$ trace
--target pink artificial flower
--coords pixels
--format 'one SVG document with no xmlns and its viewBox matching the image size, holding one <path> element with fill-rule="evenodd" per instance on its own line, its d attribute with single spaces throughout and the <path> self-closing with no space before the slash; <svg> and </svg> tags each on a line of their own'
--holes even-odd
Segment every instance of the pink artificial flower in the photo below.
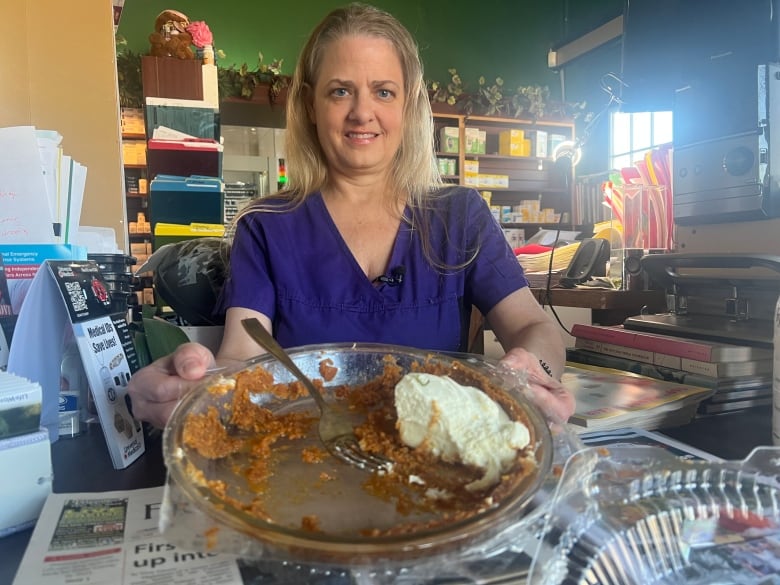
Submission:
<svg viewBox="0 0 780 585">
<path fill-rule="evenodd" d="M 192 42 L 196 47 L 201 48 L 208 46 L 213 45 L 213 36 L 207 24 L 203 21 L 196 21 L 190 23 L 186 30 L 192 37 Z"/>
</svg>

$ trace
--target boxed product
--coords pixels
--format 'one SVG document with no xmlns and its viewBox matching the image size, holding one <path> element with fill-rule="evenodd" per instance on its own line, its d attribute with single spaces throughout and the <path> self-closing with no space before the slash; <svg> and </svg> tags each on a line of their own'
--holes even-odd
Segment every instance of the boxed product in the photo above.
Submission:
<svg viewBox="0 0 780 585">
<path fill-rule="evenodd" d="M 541 158 L 548 158 L 548 134 L 546 131 L 538 130 L 531 130 L 526 132 L 526 136 L 531 140 L 531 151 L 530 156 Z"/>
<path fill-rule="evenodd" d="M 486 131 L 475 128 L 467 128 L 465 130 L 465 152 L 469 154 L 486 154 Z"/>
<path fill-rule="evenodd" d="M 511 129 L 500 132 L 499 137 L 499 154 L 503 156 L 514 156 L 519 157 L 528 155 L 524 153 L 524 146 L 525 134 L 523 130 L 517 129 Z"/>
<path fill-rule="evenodd" d="M 469 186 L 475 187 L 479 185 L 479 162 L 475 160 L 464 160 L 464 185 Z"/>
<path fill-rule="evenodd" d="M 517 248 L 523 246 L 525 243 L 525 236 L 524 229 L 520 228 L 501 228 L 504 234 L 507 241 L 512 248 Z"/>
<path fill-rule="evenodd" d="M 459 153 L 459 127 L 442 127 L 440 130 L 440 152 L 449 153 L 455 154 Z"/>
<path fill-rule="evenodd" d="M 549 155 L 553 156 L 556 148 L 562 143 L 567 140 L 567 136 L 560 134 L 549 134 Z"/>
</svg>

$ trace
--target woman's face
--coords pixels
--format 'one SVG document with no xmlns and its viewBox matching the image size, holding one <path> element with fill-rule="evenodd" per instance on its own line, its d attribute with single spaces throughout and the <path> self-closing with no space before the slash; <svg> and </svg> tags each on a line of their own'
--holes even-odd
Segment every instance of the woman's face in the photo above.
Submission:
<svg viewBox="0 0 780 585">
<path fill-rule="evenodd" d="M 387 173 L 401 142 L 403 125 L 404 81 L 400 61 L 392 45 L 388 40 L 367 36 L 341 38 L 327 46 L 316 83 L 308 104 L 310 119 L 316 126 L 318 138 L 326 157 L 331 173 L 354 177 Z"/>
</svg>

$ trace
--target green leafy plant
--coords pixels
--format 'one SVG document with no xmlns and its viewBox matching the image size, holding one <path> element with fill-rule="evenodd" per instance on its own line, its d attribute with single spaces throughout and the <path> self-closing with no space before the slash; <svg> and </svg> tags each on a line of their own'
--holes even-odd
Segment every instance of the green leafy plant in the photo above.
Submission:
<svg viewBox="0 0 780 585">
<path fill-rule="evenodd" d="M 259 53 L 257 69 L 250 70 L 246 62 L 239 67 L 232 66 L 225 68 L 218 67 L 218 89 L 221 97 L 234 97 L 251 98 L 258 86 L 267 85 L 269 101 L 273 104 L 277 102 L 281 93 L 289 84 L 289 77 L 282 74 L 282 68 L 283 60 L 275 60 L 269 64 L 264 63 L 263 53 Z"/>
<path fill-rule="evenodd" d="M 548 114 L 549 94 L 549 87 L 534 86 L 521 86 L 517 88 L 515 93 L 510 97 L 508 105 L 511 110 L 511 117 L 517 117 L 525 116 L 535 119 L 543 118 Z"/>
<path fill-rule="evenodd" d="M 506 106 L 503 90 L 504 82 L 501 77 L 497 77 L 492 85 L 488 85 L 483 75 L 479 77 L 477 90 L 474 94 L 470 94 L 466 101 L 467 113 L 475 113 L 475 110 L 483 115 L 494 116 L 505 114 Z"/>
<path fill-rule="evenodd" d="M 525 118 L 533 120 L 545 118 L 563 118 L 574 119 L 584 114 L 586 102 L 568 103 L 551 100 L 549 88 L 545 86 L 533 85 L 518 86 L 514 91 L 506 87 L 502 77 L 496 77 L 493 83 L 488 83 L 484 76 L 480 76 L 475 89 L 471 91 L 464 84 L 456 69 L 449 69 L 450 79 L 446 84 L 436 81 L 428 82 L 429 96 L 433 104 L 444 103 L 455 107 L 464 114 L 492 116 L 502 116 L 516 118 Z"/>
<path fill-rule="evenodd" d="M 269 103 L 273 104 L 279 101 L 280 97 L 289 84 L 290 78 L 282 73 L 283 59 L 275 60 L 268 64 L 264 63 L 263 53 L 259 53 L 257 68 L 251 71 L 246 63 L 238 67 L 234 66 L 222 67 L 217 62 L 218 90 L 221 98 L 236 97 L 250 99 L 258 87 L 267 86 Z M 142 55 L 127 49 L 127 41 L 120 35 L 116 35 L 116 55 L 120 106 L 132 108 L 142 108 L 144 104 L 141 65 Z M 225 58 L 225 53 L 221 50 L 216 50 L 215 55 L 219 61 Z"/>
<path fill-rule="evenodd" d="M 460 98 L 463 94 L 463 85 L 460 77 L 455 69 L 449 69 L 450 79 L 448 83 L 444 84 L 437 81 L 430 82 L 429 87 L 431 102 L 445 103 L 451 106 L 455 106 Z"/>
<path fill-rule="evenodd" d="M 127 41 L 120 35 L 116 35 L 116 49 L 117 72 L 120 106 L 128 108 L 143 108 L 142 74 L 141 71 L 141 55 L 132 51 L 127 48 Z"/>
<path fill-rule="evenodd" d="M 155 360 L 170 354 L 180 345 L 189 341 L 189 339 L 182 329 L 159 316 L 160 308 L 152 305 L 143 305 L 141 321 L 134 321 L 130 327 L 134 345 L 140 366 L 143 367 L 151 363 Z"/>
</svg>

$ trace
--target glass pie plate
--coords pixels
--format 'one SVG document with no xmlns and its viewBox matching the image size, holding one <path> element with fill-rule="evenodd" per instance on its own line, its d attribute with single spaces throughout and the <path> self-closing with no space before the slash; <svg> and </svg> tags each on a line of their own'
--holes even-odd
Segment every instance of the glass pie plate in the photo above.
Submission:
<svg viewBox="0 0 780 585">
<path fill-rule="evenodd" d="M 486 551 L 485 545 L 506 549 L 516 535 L 516 527 L 542 505 L 535 496 L 553 475 L 554 440 L 547 420 L 526 397 L 522 377 L 475 355 L 442 355 L 399 346 L 354 343 L 311 346 L 290 349 L 290 355 L 302 371 L 316 381 L 321 381 L 325 400 L 344 400 L 344 389 L 375 382 L 384 372 L 388 359 L 405 373 L 424 364 L 445 368 L 462 367 L 486 382 L 506 412 L 522 413 L 533 439 L 521 480 L 506 473 L 494 492 L 497 501 L 486 498 L 476 511 L 468 510 L 465 518 L 414 507 L 420 491 L 410 490 L 397 498 L 369 493 L 365 485 L 371 474 L 341 462 L 326 453 L 320 460 L 304 462 L 301 452 L 319 447 L 315 422 L 300 439 L 277 441 L 269 451 L 271 473 L 262 483 L 251 483 L 247 472 L 250 455 L 245 448 L 221 458 L 206 458 L 186 440 L 185 429 L 188 418 L 214 412 L 229 436 L 247 440 L 247 432 L 231 427 L 232 391 L 216 392 L 208 390 L 239 374 L 261 368 L 273 375 L 274 383 L 290 384 L 295 379 L 271 355 L 258 356 L 240 367 L 213 375 L 181 400 L 164 431 L 163 448 L 168 475 L 161 515 L 161 530 L 171 542 L 191 550 L 229 553 L 245 558 L 268 559 L 344 567 L 392 567 L 446 554 L 465 559 L 469 550 Z M 316 404 L 307 396 L 290 400 L 269 392 L 251 393 L 251 402 L 278 417 L 295 412 L 317 418 Z M 412 506 L 398 504 L 411 497 Z M 507 489 L 498 490 L 507 481 Z"/>
</svg>

